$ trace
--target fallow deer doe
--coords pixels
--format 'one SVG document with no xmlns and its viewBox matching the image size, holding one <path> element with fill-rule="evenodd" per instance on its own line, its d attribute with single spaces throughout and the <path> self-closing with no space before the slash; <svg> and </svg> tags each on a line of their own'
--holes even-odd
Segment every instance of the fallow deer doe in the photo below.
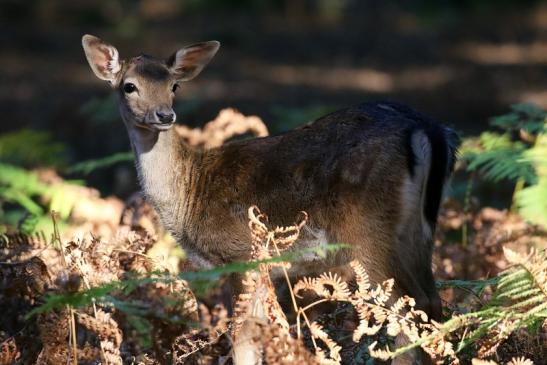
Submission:
<svg viewBox="0 0 547 365">
<path fill-rule="evenodd" d="M 280 135 L 232 142 L 211 150 L 196 150 L 186 145 L 172 128 L 176 118 L 172 105 L 175 92 L 181 83 L 197 76 L 220 48 L 216 41 L 194 44 L 176 51 L 168 60 L 142 55 L 122 62 L 116 48 L 91 35 L 84 35 L 82 42 L 88 62 L 97 77 L 108 82 L 118 92 L 121 116 L 127 128 L 135 156 L 139 180 L 145 195 L 157 211 L 163 224 L 185 250 L 193 262 L 203 268 L 248 258 L 250 246 L 250 234 L 247 223 L 247 207 L 255 205 L 268 214 L 273 225 L 291 225 L 301 210 L 309 214 L 308 225 L 295 245 L 296 249 L 336 242 L 350 244 L 351 248 L 332 253 L 325 259 L 310 254 L 297 264 L 298 273 L 317 273 L 332 267 L 342 267 L 355 258 L 362 262 L 373 280 L 378 282 L 394 277 L 398 294 L 407 294 L 415 298 L 418 306 L 435 318 L 439 318 L 441 307 L 431 268 L 433 235 L 443 190 L 453 169 L 458 138 L 453 131 L 438 124 L 408 107 L 391 102 L 367 103 L 329 114 L 312 123 Z"/>
</svg>

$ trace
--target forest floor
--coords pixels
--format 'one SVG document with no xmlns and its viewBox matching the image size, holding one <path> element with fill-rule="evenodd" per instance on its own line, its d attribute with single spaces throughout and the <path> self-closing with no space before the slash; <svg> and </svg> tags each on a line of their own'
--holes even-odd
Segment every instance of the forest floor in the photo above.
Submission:
<svg viewBox="0 0 547 365">
<path fill-rule="evenodd" d="M 115 197 L 102 198 L 96 189 L 75 185 L 64 193 L 78 196 L 68 220 L 61 225 L 58 217 L 52 216 L 51 231 L 46 234 L 23 235 L 13 230 L 7 232 L 0 241 L 0 341 L 0 364 L 55 364 L 66 363 L 76 352 L 79 363 L 95 363 L 99 358 L 110 364 L 229 364 L 234 357 L 234 331 L 242 317 L 241 306 L 233 313 L 227 309 L 232 299 L 220 271 L 207 272 L 205 277 L 186 276 L 193 265 L 185 260 L 184 253 L 163 229 L 153 209 L 137 193 L 125 201 Z M 511 257 L 547 249 L 547 231 L 527 223 L 510 211 L 478 206 L 471 197 L 465 205 L 449 199 L 441 210 L 435 242 L 433 267 L 442 298 L 445 320 L 450 320 L 483 307 L 493 295 L 492 287 L 497 275 L 510 268 Z M 304 343 L 313 350 L 313 338 L 328 333 L 335 343 L 322 339 L 331 357 L 338 351 L 339 362 L 318 361 L 293 340 L 273 331 L 261 334 L 271 340 L 286 343 L 292 355 L 326 364 L 369 364 L 371 340 L 351 341 L 351 332 L 358 330 L 359 318 L 341 301 L 337 301 L 335 310 L 321 314 L 318 321 L 322 327 L 303 329 Z M 524 357 L 542 365 L 547 357 L 547 321 L 536 332 L 520 329 L 500 337 L 494 342 L 477 342 L 477 348 L 457 354 L 462 364 L 469 363 L 474 356 L 493 358 L 501 364 L 509 363 L 513 357 Z M 42 182 L 53 185 L 65 183 L 54 170 L 37 170 Z M 250 215 L 253 237 L 270 232 L 260 219 Z M 350 302 L 347 285 L 330 276 L 326 277 L 334 290 L 339 286 L 344 299 Z M 211 140 L 198 138 L 183 127 L 179 130 L 198 144 Z M 434 349 L 444 356 L 450 352 L 444 341 Z M 293 335 L 302 329 L 296 324 L 287 322 L 287 330 Z M 283 233 L 297 236 L 299 228 L 293 227 Z M 381 344 L 388 344 L 386 333 L 378 335 Z M 274 293 L 270 293 L 268 304 L 278 303 Z M 267 273 L 256 283 L 269 280 Z M 507 256 L 506 248 L 512 250 L 514 256 Z M 285 315 L 275 311 L 277 320 Z M 390 296 L 384 282 L 384 295 Z M 254 128 L 256 134 L 262 133 L 261 128 Z M 163 275 L 168 275 L 171 279 L 163 281 Z"/>
</svg>

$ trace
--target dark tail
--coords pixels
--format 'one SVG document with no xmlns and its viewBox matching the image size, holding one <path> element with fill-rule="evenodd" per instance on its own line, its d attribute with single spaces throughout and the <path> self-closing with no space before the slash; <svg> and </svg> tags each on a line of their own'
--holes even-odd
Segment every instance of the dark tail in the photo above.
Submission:
<svg viewBox="0 0 547 365">
<path fill-rule="evenodd" d="M 435 229 L 437 217 L 443 194 L 445 184 L 453 171 L 456 160 L 457 150 L 460 141 L 458 136 L 452 129 L 436 124 L 431 124 L 425 131 L 431 143 L 431 165 L 427 183 L 425 199 L 424 214 L 433 231 Z"/>
<path fill-rule="evenodd" d="M 428 138 L 431 145 L 431 164 L 425 194 L 424 215 L 432 230 L 434 231 L 445 184 L 453 171 L 456 159 L 457 151 L 460 140 L 456 133 L 451 129 L 445 127 L 428 117 L 405 105 L 389 101 L 383 101 L 381 102 L 365 103 L 359 106 L 368 115 L 373 119 L 381 121 L 401 119 L 401 122 L 407 123 L 408 128 L 406 135 L 408 166 L 410 175 L 413 176 L 416 162 L 415 157 L 412 151 L 411 142 L 413 133 L 422 129 Z"/>
</svg>

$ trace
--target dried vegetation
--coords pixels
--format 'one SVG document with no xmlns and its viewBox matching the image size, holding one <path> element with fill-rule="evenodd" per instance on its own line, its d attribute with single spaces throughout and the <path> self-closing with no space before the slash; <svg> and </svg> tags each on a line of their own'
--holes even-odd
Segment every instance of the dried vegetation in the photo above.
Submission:
<svg viewBox="0 0 547 365">
<path fill-rule="evenodd" d="M 292 263 L 282 255 L 295 242 L 308 217 L 304 212 L 289 227 L 271 227 L 265 214 L 251 206 L 248 211 L 253 261 L 259 263 L 243 274 L 243 290 L 230 313 L 224 304 L 232 299 L 218 287 L 197 298 L 188 283 L 178 273 L 187 269 L 187 265 L 160 226 L 153 210 L 137 194 L 124 205 L 114 199 L 102 199 L 92 192 L 72 210 L 71 225 L 60 234 L 56 226 L 52 238 L 41 235 L 25 236 L 12 231 L 0 239 L 0 364 L 237 364 L 373 364 L 393 359 L 422 362 L 429 357 L 434 364 L 543 364 L 547 355 L 547 263 L 544 252 L 547 233 L 539 227 L 525 223 L 517 215 L 489 208 L 473 213 L 449 203 L 442 213 L 437 241 L 435 268 L 445 304 L 445 321 L 437 324 L 416 308 L 413 298 L 393 296 L 393 280 L 372 283 L 360 262 L 351 262 L 355 280 L 348 282 L 329 272 L 291 282 L 287 273 Z M 264 124 L 256 117 L 245 117 L 232 110 L 226 110 L 202 130 L 179 130 L 192 144 L 207 148 L 219 145 L 234 135 L 249 132 L 259 136 L 267 134 Z M 280 298 L 271 274 L 272 270 L 280 271 L 288 289 L 287 298 Z M 464 232 L 466 245 L 439 245 L 455 232 Z M 50 174 L 49 184 L 60 183 Z M 280 304 L 289 301 L 289 311 Z"/>
</svg>

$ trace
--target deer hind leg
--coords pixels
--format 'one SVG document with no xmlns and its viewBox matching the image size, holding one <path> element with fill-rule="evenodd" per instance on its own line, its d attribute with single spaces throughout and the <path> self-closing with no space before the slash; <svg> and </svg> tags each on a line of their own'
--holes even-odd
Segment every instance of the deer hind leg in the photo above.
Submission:
<svg viewBox="0 0 547 365">
<path fill-rule="evenodd" d="M 410 295 L 416 295 L 417 306 L 424 310 L 433 318 L 440 319 L 441 309 L 441 304 L 431 269 L 433 228 L 424 215 L 424 209 L 427 185 L 432 156 L 432 148 L 429 139 L 424 132 L 418 130 L 413 133 L 410 140 L 411 151 L 414 163 L 411 170 L 404 178 L 400 193 L 401 214 L 397 229 L 397 257 L 402 268 L 410 277 L 402 278 L 401 286 L 411 286 L 406 289 Z M 416 283 L 421 289 L 414 293 Z"/>
</svg>

